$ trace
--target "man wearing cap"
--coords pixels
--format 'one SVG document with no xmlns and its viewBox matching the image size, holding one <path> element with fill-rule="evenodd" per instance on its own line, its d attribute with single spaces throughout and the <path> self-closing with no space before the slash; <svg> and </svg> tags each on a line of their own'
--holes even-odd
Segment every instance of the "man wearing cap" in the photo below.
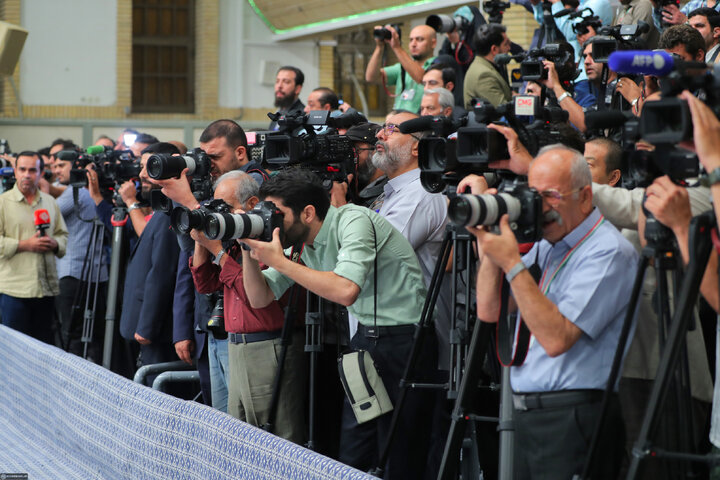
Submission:
<svg viewBox="0 0 720 480">
<path fill-rule="evenodd" d="M 353 143 L 357 168 L 357 178 L 345 183 L 336 182 L 331 192 L 331 202 L 333 206 L 339 207 L 348 203 L 348 191 L 349 185 L 353 186 L 350 196 L 352 202 L 359 205 L 368 206 L 382 193 L 383 186 L 388 178 L 372 164 L 370 158 L 375 149 L 375 145 L 377 141 L 376 135 L 381 126 L 373 123 L 361 123 L 348 128 L 345 134 Z"/>
</svg>

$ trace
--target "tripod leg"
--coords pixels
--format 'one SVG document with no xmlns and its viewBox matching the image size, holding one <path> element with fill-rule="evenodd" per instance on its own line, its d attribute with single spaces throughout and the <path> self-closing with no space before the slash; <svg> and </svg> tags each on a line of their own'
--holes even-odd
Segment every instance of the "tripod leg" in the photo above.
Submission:
<svg viewBox="0 0 720 480">
<path fill-rule="evenodd" d="M 458 456 L 465 432 L 467 420 L 465 416 L 473 403 L 482 368 L 482 363 L 485 357 L 493 325 L 478 321 L 473 334 L 465 365 L 465 373 L 462 379 L 456 403 L 453 411 L 450 429 L 446 443 L 438 476 L 438 480 L 453 480 L 457 478 L 459 456 Z"/>
<path fill-rule="evenodd" d="M 685 343 L 686 333 L 692 314 L 694 304 L 698 294 L 700 285 L 712 248 L 712 243 L 710 237 L 710 230 L 714 221 L 713 211 L 711 211 L 693 219 L 691 223 L 690 243 L 691 247 L 691 260 L 689 264 L 676 302 L 676 306 L 669 332 L 667 346 L 661 355 L 656 378 L 653 385 L 647 410 L 645 414 L 639 436 L 635 444 L 632 461 L 626 478 L 630 480 L 636 478 L 641 466 L 642 459 L 647 455 L 649 448 L 649 441 L 655 432 L 659 420 L 658 411 L 667 394 L 672 367 L 677 364 L 682 344 Z"/>
<path fill-rule="evenodd" d="M 111 262 L 108 283 L 108 289 L 106 307 L 106 324 L 103 355 L 103 365 L 106 369 L 111 370 L 113 346 L 115 329 L 115 323 L 117 312 L 117 307 L 118 291 L 120 287 L 120 281 L 122 265 L 122 260 L 124 256 L 123 248 L 124 238 L 124 228 L 127 221 L 127 211 L 124 209 L 113 215 L 122 219 L 113 229 L 113 233 Z"/>
</svg>

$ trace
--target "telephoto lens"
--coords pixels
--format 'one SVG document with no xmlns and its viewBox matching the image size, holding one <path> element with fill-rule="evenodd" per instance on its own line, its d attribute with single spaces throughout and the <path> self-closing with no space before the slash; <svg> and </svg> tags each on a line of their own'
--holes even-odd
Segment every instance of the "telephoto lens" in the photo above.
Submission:
<svg viewBox="0 0 720 480">
<path fill-rule="evenodd" d="M 246 238 L 259 240 L 268 242 L 272 240 L 272 234 L 275 228 L 282 228 L 283 215 L 272 202 L 264 201 L 258 203 L 251 212 L 238 214 L 226 212 L 213 213 L 208 215 L 205 221 L 204 232 L 207 237 L 212 240 L 219 239 L 223 241 Z"/>
<path fill-rule="evenodd" d="M 520 216 L 521 210 L 521 201 L 509 194 L 503 193 L 496 194 L 485 194 L 481 195 L 463 194 L 451 199 L 448 208 L 448 215 L 452 223 L 462 226 L 493 226 L 498 224 L 500 219 L 504 214 L 508 213 L 510 222 L 517 220 Z"/>
<path fill-rule="evenodd" d="M 178 206 L 172 210 L 171 217 L 171 224 L 174 230 L 182 234 L 189 234 L 192 229 L 202 229 L 205 224 L 205 219 L 208 214 L 207 210 L 201 208 L 199 209 L 189 209 L 183 206 Z"/>
<path fill-rule="evenodd" d="M 186 167 L 188 170 L 188 176 L 199 176 L 208 175 L 210 168 L 210 161 L 205 152 L 196 147 L 192 152 L 182 156 L 169 154 L 154 154 L 149 157 L 147 161 L 147 171 L 149 177 L 158 180 L 173 178 L 179 178 L 182 172 Z"/>
</svg>

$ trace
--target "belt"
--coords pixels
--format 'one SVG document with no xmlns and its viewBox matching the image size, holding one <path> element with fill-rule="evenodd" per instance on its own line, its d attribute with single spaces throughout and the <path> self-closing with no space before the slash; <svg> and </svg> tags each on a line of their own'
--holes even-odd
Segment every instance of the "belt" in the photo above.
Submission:
<svg viewBox="0 0 720 480">
<path fill-rule="evenodd" d="M 568 391 L 545 392 L 539 393 L 513 394 L 513 404 L 516 410 L 524 411 L 548 408 L 559 408 L 601 401 L 603 393 L 603 390 L 566 390 Z"/>
<path fill-rule="evenodd" d="M 232 332 L 228 333 L 228 338 L 231 343 L 236 344 L 246 344 L 258 342 L 268 340 L 276 339 L 281 337 L 281 330 L 270 332 L 262 332 L 242 334 L 243 333 L 234 333 Z"/>
<path fill-rule="evenodd" d="M 358 323 L 358 333 L 360 333 L 366 337 L 371 338 L 376 338 L 382 336 L 413 334 L 415 332 L 416 324 L 392 326 L 366 326 Z"/>
</svg>

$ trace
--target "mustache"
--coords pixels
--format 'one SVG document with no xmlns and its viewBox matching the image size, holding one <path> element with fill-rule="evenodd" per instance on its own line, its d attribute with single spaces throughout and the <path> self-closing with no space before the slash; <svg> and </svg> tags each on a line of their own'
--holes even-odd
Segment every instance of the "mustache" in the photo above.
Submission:
<svg viewBox="0 0 720 480">
<path fill-rule="evenodd" d="M 558 212 L 554 210 L 550 210 L 544 214 L 543 218 L 545 223 L 550 223 L 554 221 L 560 225 L 564 224 L 562 218 Z"/>
</svg>

